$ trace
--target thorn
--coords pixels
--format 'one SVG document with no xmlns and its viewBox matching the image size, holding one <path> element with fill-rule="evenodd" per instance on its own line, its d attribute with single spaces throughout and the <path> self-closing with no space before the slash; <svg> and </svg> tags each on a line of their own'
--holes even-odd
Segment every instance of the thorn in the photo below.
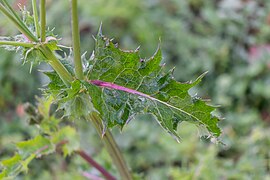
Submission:
<svg viewBox="0 0 270 180">
<path fill-rule="evenodd" d="M 109 39 L 106 39 L 105 45 L 108 47 L 110 44 L 110 43 Z"/>
<path fill-rule="evenodd" d="M 135 52 L 138 52 L 139 51 L 141 46 L 138 46 L 135 50 Z"/>
<path fill-rule="evenodd" d="M 93 51 L 90 57 L 90 60 L 94 60 L 95 56 L 95 51 Z"/>
<path fill-rule="evenodd" d="M 92 34 L 92 38 L 95 40 L 93 41 L 97 41 L 96 37 L 93 35 Z"/>
<path fill-rule="evenodd" d="M 161 53 L 161 43 L 159 43 L 155 52 L 154 55 L 155 57 L 160 51 Z"/>
<path fill-rule="evenodd" d="M 106 127 L 104 127 L 102 131 L 102 138 L 105 136 L 106 132 Z"/>
<path fill-rule="evenodd" d="M 102 131 L 102 135 L 101 133 L 102 139 L 105 135 L 107 130 L 107 126 L 102 120 L 102 127 L 103 125 Z"/>
<path fill-rule="evenodd" d="M 159 37 L 159 46 L 161 43 L 161 37 Z"/>
<path fill-rule="evenodd" d="M 198 77 L 193 83 L 199 83 L 205 76 L 208 72 L 207 70 L 206 72 L 205 72 Z"/>
<path fill-rule="evenodd" d="M 154 53 L 148 60 L 152 60 L 157 56 L 159 52 L 161 52 L 160 44 L 159 42 L 156 50 Z"/>
<path fill-rule="evenodd" d="M 86 56 L 87 52 L 86 50 L 82 55 L 82 57 Z"/>
<path fill-rule="evenodd" d="M 30 69 L 29 73 L 31 74 L 33 66 L 33 62 L 31 62 L 30 65 Z"/>
<path fill-rule="evenodd" d="M 129 124 L 131 120 L 133 120 L 136 115 L 137 114 L 133 115 L 127 119 L 127 120 L 125 124 L 125 125 Z"/>
<path fill-rule="evenodd" d="M 98 32 L 98 36 L 102 37 L 103 36 L 102 31 L 102 23 L 101 21 Z"/>
</svg>

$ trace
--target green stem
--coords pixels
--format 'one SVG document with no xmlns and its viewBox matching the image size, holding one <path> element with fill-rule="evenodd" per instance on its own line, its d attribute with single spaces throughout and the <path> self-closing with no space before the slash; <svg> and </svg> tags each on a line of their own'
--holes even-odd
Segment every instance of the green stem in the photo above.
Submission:
<svg viewBox="0 0 270 180">
<path fill-rule="evenodd" d="M 10 5 L 8 4 L 6 0 L 2 0 L 4 4 L 7 8 L 13 15 L 18 21 L 19 23 L 21 21 L 22 22 L 20 18 Z"/>
<path fill-rule="evenodd" d="M 70 85 L 70 81 L 71 82 L 74 80 L 72 76 L 67 70 L 64 66 L 57 58 L 51 50 L 45 45 L 44 45 L 40 47 L 40 49 L 43 54 L 48 60 L 48 62 L 52 67 L 58 74 L 65 84 L 68 86 Z"/>
<path fill-rule="evenodd" d="M 1 2 L 0 5 L 0 10 L 8 19 L 12 21 L 19 31 L 23 34 L 31 41 L 37 42 L 38 40 L 29 30 L 20 19 L 17 19 L 14 15 L 9 12 Z"/>
<path fill-rule="evenodd" d="M 90 119 L 92 120 L 93 124 L 99 135 L 102 139 L 105 146 L 111 157 L 121 176 L 121 179 L 126 180 L 132 180 L 132 178 L 128 168 L 120 151 L 110 131 L 108 129 L 104 135 L 103 134 L 102 130 L 103 128 L 102 121 L 98 114 L 94 112 L 90 114 Z"/>
<path fill-rule="evenodd" d="M 39 39 L 40 35 L 40 29 L 38 19 L 38 15 L 37 4 L 36 0 L 32 0 L 32 6 L 34 19 L 35 25 L 36 35 Z"/>
<path fill-rule="evenodd" d="M 72 11 L 72 34 L 73 42 L 74 58 L 75 72 L 76 78 L 81 79 L 81 80 L 84 78 L 82 64 L 80 49 L 80 39 L 79 26 L 78 13 L 77 0 L 73 0 L 71 1 Z"/>
<path fill-rule="evenodd" d="M 46 38 L 46 0 L 41 0 L 40 5 L 40 10 L 41 26 L 41 42 L 45 42 Z"/>
<path fill-rule="evenodd" d="M 15 46 L 19 46 L 29 48 L 36 46 L 35 45 L 31 43 L 27 43 L 14 41 L 0 41 L 0 45 L 6 45 Z"/>
<path fill-rule="evenodd" d="M 21 19 L 14 10 L 7 2 L 6 0 L 2 0 L 4 4 L 13 16 L 21 26 L 22 27 L 26 30 L 29 34 L 30 35 L 34 37 L 32 34 L 32 33 L 27 27 Z"/>
<path fill-rule="evenodd" d="M 42 45 L 39 49 L 48 60 L 48 62 L 52 67 L 55 70 L 66 85 L 69 86 L 72 81 L 74 80 L 72 76 L 67 70 L 62 63 L 58 60 L 54 54 L 46 45 Z M 8 6 L 9 10 L 6 9 L 4 5 L 0 2 L 0 11 L 9 19 L 13 22 L 20 32 L 26 36 L 30 41 L 38 42 L 38 39 L 34 36 L 20 19 L 18 16 L 15 16 L 15 13 L 10 6 Z M 41 21 L 42 27 L 41 32 L 41 36 L 43 36 L 43 40 L 45 41 L 46 36 L 45 32 L 46 24 L 46 17 L 45 0 L 41 0 Z M 8 42 L 4 41 L 3 40 L 2 45 L 10 45 L 28 47 L 32 47 L 33 44 L 27 43 L 17 42 Z M 7 7 L 8 3 L 4 1 Z M 9 12 L 14 12 L 13 14 Z"/>
</svg>

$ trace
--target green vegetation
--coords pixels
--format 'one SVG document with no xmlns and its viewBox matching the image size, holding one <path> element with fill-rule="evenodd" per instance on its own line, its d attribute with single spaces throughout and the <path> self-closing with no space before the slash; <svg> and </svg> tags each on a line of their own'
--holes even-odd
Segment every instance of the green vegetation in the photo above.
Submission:
<svg viewBox="0 0 270 180">
<path fill-rule="evenodd" d="M 103 22 L 103 31 L 111 37 L 117 38 L 112 42 L 118 42 L 121 49 L 136 49 L 140 44 L 142 49 L 139 53 L 141 57 L 150 57 L 155 50 L 161 36 L 162 53 L 168 69 L 175 67 L 174 78 L 181 81 L 194 80 L 204 72 L 209 71 L 201 83 L 188 92 L 194 96 L 196 91 L 204 99 L 212 98 L 211 104 L 221 105 L 216 113 L 225 118 L 219 123 L 223 131 L 220 139 L 226 145 L 217 145 L 209 143 L 205 131 L 185 122 L 179 126 L 177 132 L 181 138 L 181 143 L 178 144 L 164 132 L 160 132 L 160 126 L 151 120 L 151 116 L 139 116 L 126 126 L 121 134 L 114 128 L 113 133 L 131 169 L 138 174 L 138 179 L 258 179 L 270 179 L 270 166 L 269 89 L 269 59 L 268 46 L 270 34 L 269 15 L 270 3 L 263 1 L 206 1 L 198 0 L 180 1 L 176 0 L 164 1 L 148 1 L 118 0 L 104 1 L 96 0 L 92 2 L 81 0 L 78 5 L 79 12 L 81 39 L 81 52 L 88 51 L 85 57 L 89 57 L 94 44 L 91 35 L 95 34 L 101 22 Z M 21 67 L 18 58 L 1 51 L 1 71 L 0 106 L 6 109 L 1 112 L 0 140 L 1 160 L 12 156 L 15 149 L 10 142 L 17 142 L 31 138 L 43 131 L 48 131 L 45 125 L 40 129 L 29 127 L 23 118 L 35 124 L 40 121 L 29 115 L 20 119 L 14 116 L 17 104 L 28 101 L 36 101 L 32 98 L 37 91 L 31 84 L 31 79 L 35 77 L 35 70 L 28 76 L 29 67 Z M 73 155 L 66 158 L 56 155 L 51 155 L 33 161 L 29 165 L 29 170 L 27 174 L 20 174 L 18 178 L 29 179 L 84 179 L 82 174 L 86 172 L 93 175 L 100 175 L 78 156 Z M 109 172 L 117 177 L 117 172 L 104 148 L 87 121 L 76 121 L 81 147 Z M 63 38 L 60 42 L 66 45 L 72 44 L 71 31 L 68 31 L 71 17 L 66 15 L 69 7 L 69 1 L 47 1 L 47 23 L 56 27 L 54 33 L 59 34 Z M 1 17 L 1 34 L 16 33 Z M 53 114 L 55 107 L 51 107 L 50 118 L 54 117 L 57 119 L 64 114 L 60 111 Z M 63 119 L 60 124 L 67 127 L 74 126 L 74 122 Z M 38 106 L 42 106 L 47 101 L 41 100 Z M 55 74 L 46 73 L 52 79 Z M 67 55 L 65 59 L 72 60 L 71 56 Z M 79 98 L 75 101 L 86 103 Z M 8 71 L 6 63 L 12 70 Z M 68 48 L 63 51 L 68 54 Z M 42 120 L 43 125 L 48 121 Z M 38 83 L 35 87 L 41 87 Z M 24 72 L 17 72 L 23 69 Z M 57 81 L 62 82 L 58 77 Z M 49 36 L 54 36 L 51 32 Z M 54 142 L 62 141 L 59 139 Z M 71 111 L 75 109 L 70 107 Z"/>
</svg>

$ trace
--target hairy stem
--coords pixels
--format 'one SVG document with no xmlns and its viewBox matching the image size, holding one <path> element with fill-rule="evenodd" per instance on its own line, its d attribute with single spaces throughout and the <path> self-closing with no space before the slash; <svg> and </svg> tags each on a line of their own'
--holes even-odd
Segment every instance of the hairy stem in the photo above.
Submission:
<svg viewBox="0 0 270 180">
<path fill-rule="evenodd" d="M 33 14 L 35 25 L 36 36 L 39 38 L 40 36 L 40 30 L 38 16 L 37 4 L 36 0 L 32 0 L 32 4 Z"/>
<path fill-rule="evenodd" d="M 101 166 L 85 152 L 83 150 L 79 150 L 75 152 L 79 155 L 86 161 L 95 168 L 108 180 L 116 180 L 116 178 L 114 177 Z"/>
<path fill-rule="evenodd" d="M 41 0 L 40 3 L 40 17 L 41 21 L 40 19 L 41 23 L 41 42 L 45 42 L 46 38 L 46 0 Z"/>
<path fill-rule="evenodd" d="M 79 26 L 78 13 L 77 0 L 71 0 L 72 19 L 72 34 L 73 42 L 74 58 L 75 72 L 76 78 L 80 79 L 81 80 L 84 78 L 82 64 L 80 52 L 80 39 Z"/>
<path fill-rule="evenodd" d="M 14 46 L 19 46 L 29 48 L 36 46 L 35 45 L 31 43 L 27 43 L 14 41 L 0 41 L 0 45 L 3 46 L 1 45 Z"/>
<path fill-rule="evenodd" d="M 132 178 L 128 168 L 120 151 L 110 131 L 108 129 L 104 135 L 103 130 L 102 120 L 101 119 L 97 113 L 94 112 L 90 114 L 90 119 L 92 120 L 93 124 L 97 131 L 99 135 L 102 139 L 104 144 L 112 159 L 121 176 L 121 179 L 126 180 L 132 180 Z"/>
</svg>

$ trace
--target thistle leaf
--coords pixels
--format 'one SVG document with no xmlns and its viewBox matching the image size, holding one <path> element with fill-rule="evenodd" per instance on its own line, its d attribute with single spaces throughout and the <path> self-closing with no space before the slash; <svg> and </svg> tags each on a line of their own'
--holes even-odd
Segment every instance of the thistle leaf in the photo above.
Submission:
<svg viewBox="0 0 270 180">
<path fill-rule="evenodd" d="M 178 142 L 180 138 L 176 131 L 178 124 L 185 121 L 201 126 L 207 129 L 210 137 L 217 137 L 222 133 L 216 123 L 220 120 L 211 114 L 215 109 L 214 107 L 207 105 L 204 101 L 197 97 L 191 97 L 188 92 L 193 87 L 200 82 L 204 75 L 202 75 L 193 82 L 181 83 L 173 79 L 172 71 L 166 71 L 161 63 L 162 58 L 162 54 L 159 47 L 154 55 L 148 59 L 142 59 L 139 55 L 138 50 L 132 51 L 125 51 L 120 49 L 109 39 L 102 35 L 101 29 L 95 40 L 96 41 L 95 50 L 89 63 L 88 76 L 89 81 L 84 83 L 92 99 L 92 102 L 96 110 L 98 110 L 106 126 L 110 128 L 114 126 L 118 125 L 122 128 L 126 124 L 135 116 L 142 113 L 149 113 L 153 115 L 162 128 L 174 137 Z"/>
<path fill-rule="evenodd" d="M 53 153 L 57 150 L 61 150 L 65 156 L 70 155 L 75 151 L 80 148 L 80 138 L 76 129 L 70 126 L 59 126 L 60 120 L 55 119 L 54 114 L 50 115 L 50 108 L 53 100 L 51 96 L 47 99 L 38 98 L 38 108 L 31 106 L 27 112 L 34 118 L 41 115 L 43 119 L 39 122 L 37 127 L 42 135 L 39 135 L 34 138 L 29 140 L 16 143 L 17 153 L 12 157 L 6 160 L 0 161 L 0 179 L 14 179 L 18 175 L 23 172 L 27 172 L 29 163 L 34 159 L 43 156 Z"/>
<path fill-rule="evenodd" d="M 27 172 L 28 170 L 28 165 L 34 158 L 49 154 L 53 152 L 54 152 L 54 147 L 50 140 L 39 135 L 38 136 L 31 140 L 20 142 L 16 144 L 18 151 L 19 152 L 12 157 L 8 159 L 4 160 L 0 162 L 2 171 L 0 174 L 0 179 L 5 178 L 9 179 L 13 179 L 22 172 Z"/>
<path fill-rule="evenodd" d="M 79 149 L 80 145 L 79 136 L 75 129 L 69 126 L 67 126 L 60 129 L 56 132 L 51 135 L 51 137 L 44 137 L 40 135 L 37 136 L 33 139 L 27 141 L 23 141 L 16 144 L 18 151 L 14 156 L 8 159 L 4 160 L 0 162 L 0 179 L 13 179 L 22 172 L 27 172 L 29 163 L 34 159 L 43 156 L 50 154 L 55 152 L 57 146 L 59 145 L 65 156 L 70 155 L 75 151 Z"/>
<path fill-rule="evenodd" d="M 71 155 L 72 153 L 80 148 L 80 145 L 79 136 L 75 129 L 69 126 L 66 126 L 59 131 L 53 135 L 52 142 L 55 144 L 57 144 L 65 141 L 68 142 L 61 146 L 61 147 L 65 157 L 68 155 Z"/>
<path fill-rule="evenodd" d="M 25 159 L 33 154 L 36 154 L 37 156 L 49 154 L 53 152 L 54 150 L 54 148 L 50 141 L 50 140 L 39 135 L 38 136 L 31 140 L 20 142 L 16 144 L 19 153 L 23 159 Z"/>
</svg>

